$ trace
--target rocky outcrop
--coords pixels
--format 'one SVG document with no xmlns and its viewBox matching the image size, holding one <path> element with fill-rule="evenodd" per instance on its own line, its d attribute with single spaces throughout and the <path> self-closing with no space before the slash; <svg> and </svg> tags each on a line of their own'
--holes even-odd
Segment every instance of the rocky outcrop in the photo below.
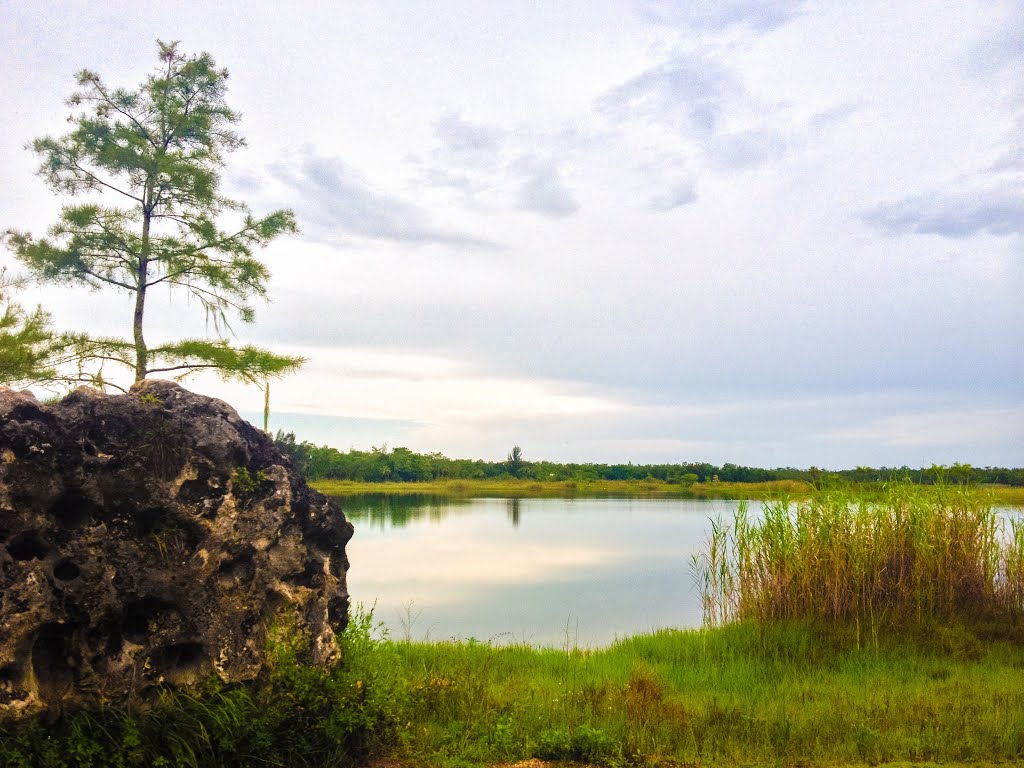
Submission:
<svg viewBox="0 0 1024 768">
<path fill-rule="evenodd" d="M 228 682 L 254 678 L 265 665 L 269 629 L 286 623 L 309 636 L 311 662 L 328 663 L 337 657 L 335 635 L 347 622 L 346 545 L 353 529 L 335 504 L 306 486 L 266 435 L 248 424 L 226 403 L 192 393 L 168 381 L 145 381 L 126 395 L 111 396 L 83 387 L 54 405 L 41 405 L 31 394 L 0 388 L 0 715 L 59 710 L 69 702 L 123 701 L 144 695 L 162 683 L 189 684 L 215 673 Z"/>
</svg>

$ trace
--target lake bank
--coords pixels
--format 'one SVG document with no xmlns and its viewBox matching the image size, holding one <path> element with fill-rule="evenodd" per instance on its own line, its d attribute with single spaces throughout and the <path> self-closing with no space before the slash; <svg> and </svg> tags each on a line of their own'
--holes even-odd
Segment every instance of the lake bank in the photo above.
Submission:
<svg viewBox="0 0 1024 768">
<path fill-rule="evenodd" d="M 775 481 L 760 483 L 695 483 L 691 485 L 673 484 L 655 480 L 591 480 L 541 481 L 511 478 L 443 480 L 409 482 L 368 482 L 341 480 L 323 480 L 312 482 L 312 487 L 327 495 L 342 497 L 366 494 L 402 495 L 417 494 L 469 498 L 493 497 L 510 498 L 567 498 L 571 497 L 596 498 L 604 497 L 623 498 L 671 498 L 700 499 L 704 498 L 747 499 L 766 498 L 781 494 L 800 496 L 807 495 L 813 491 L 813 486 L 797 481 Z"/>
<path fill-rule="evenodd" d="M 326 495 L 344 498 L 350 496 L 368 494 L 401 495 L 417 494 L 461 498 L 497 497 L 506 498 L 565 498 L 580 497 L 714 499 L 737 499 L 760 500 L 785 495 L 795 498 L 806 498 L 816 491 L 812 484 L 789 480 L 752 483 L 711 482 L 688 485 L 668 483 L 656 480 L 540 481 L 510 478 L 473 480 L 440 480 L 416 482 L 367 482 L 343 480 L 321 480 L 309 483 L 312 487 Z M 994 505 L 1024 506 L 1024 487 L 996 485 L 986 485 L 979 488 L 990 495 Z M 853 493 L 862 495 L 880 493 L 884 483 L 865 483 L 850 486 Z"/>
</svg>

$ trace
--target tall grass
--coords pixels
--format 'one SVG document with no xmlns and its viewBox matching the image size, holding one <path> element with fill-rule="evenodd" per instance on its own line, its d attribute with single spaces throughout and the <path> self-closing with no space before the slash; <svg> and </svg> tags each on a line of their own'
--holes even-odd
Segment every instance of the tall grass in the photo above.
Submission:
<svg viewBox="0 0 1024 768">
<path fill-rule="evenodd" d="M 708 627 L 746 619 L 767 622 L 814 620 L 849 622 L 871 629 L 933 621 L 970 623 L 1020 618 L 1024 609 L 1024 524 L 1017 520 L 1000 520 L 985 492 L 966 486 L 920 486 L 904 483 L 887 485 L 879 495 L 868 499 L 851 495 L 849 490 L 826 490 L 797 502 L 782 499 L 764 503 L 761 516 L 753 516 L 743 503 L 730 523 L 716 521 L 704 551 L 695 557 L 693 565 Z"/>
</svg>

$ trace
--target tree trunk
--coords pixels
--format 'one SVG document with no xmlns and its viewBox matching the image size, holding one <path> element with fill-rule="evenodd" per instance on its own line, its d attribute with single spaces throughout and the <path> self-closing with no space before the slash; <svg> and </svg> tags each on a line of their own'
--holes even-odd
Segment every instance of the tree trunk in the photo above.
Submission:
<svg viewBox="0 0 1024 768">
<path fill-rule="evenodd" d="M 148 277 L 148 268 L 150 244 L 150 229 L 152 213 L 153 181 L 147 184 L 144 206 L 141 251 L 138 264 L 136 298 L 133 321 L 133 332 L 136 355 L 135 382 L 140 382 L 146 377 L 148 370 L 148 358 L 147 349 L 143 334 L 143 320 Z"/>
<path fill-rule="evenodd" d="M 137 291 L 134 314 L 133 326 L 136 355 L 135 378 L 136 383 L 144 379 L 147 373 L 147 349 L 143 334 L 143 322 L 145 298 L 145 282 L 148 271 L 148 260 L 140 259 L 138 274 L 140 285 Z"/>
</svg>

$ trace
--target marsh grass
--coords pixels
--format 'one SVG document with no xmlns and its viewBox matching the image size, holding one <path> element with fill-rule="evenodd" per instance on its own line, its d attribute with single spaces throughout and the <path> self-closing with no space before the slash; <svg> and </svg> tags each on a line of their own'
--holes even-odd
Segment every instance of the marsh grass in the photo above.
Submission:
<svg viewBox="0 0 1024 768">
<path fill-rule="evenodd" d="M 692 567 L 702 598 L 706 625 L 713 626 L 751 619 L 762 623 L 814 620 L 853 625 L 868 637 L 887 627 L 934 622 L 1019 622 L 1024 608 L 1024 527 L 1018 519 L 1000 519 L 985 492 L 969 486 L 919 486 L 897 482 L 868 497 L 854 495 L 848 490 L 826 490 L 795 502 L 785 498 L 763 503 L 761 514 L 754 517 L 743 503 L 731 521 L 715 521 L 704 551 L 693 558 Z"/>
<path fill-rule="evenodd" d="M 591 480 L 539 481 L 510 478 L 440 480 L 412 482 L 368 482 L 344 480 L 321 480 L 310 483 L 312 487 L 324 494 L 341 498 L 371 494 L 394 496 L 415 494 L 451 498 L 472 498 L 489 497 L 512 498 L 568 498 L 583 497 L 644 498 L 675 498 L 696 499 L 717 498 L 734 499 L 745 498 L 760 499 L 785 493 L 793 496 L 806 495 L 813 491 L 812 485 L 800 481 L 786 480 L 751 483 L 697 483 L 690 485 L 668 483 L 658 480 Z"/>
</svg>

